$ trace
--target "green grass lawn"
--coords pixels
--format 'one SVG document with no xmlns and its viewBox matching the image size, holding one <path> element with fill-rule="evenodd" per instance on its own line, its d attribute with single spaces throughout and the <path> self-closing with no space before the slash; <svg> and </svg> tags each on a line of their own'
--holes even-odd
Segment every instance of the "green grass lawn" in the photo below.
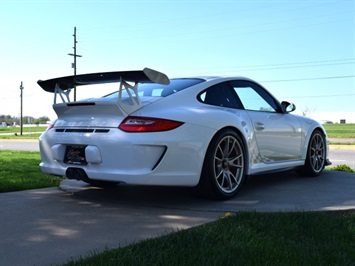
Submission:
<svg viewBox="0 0 355 266">
<path fill-rule="evenodd" d="M 76 261 L 70 261 L 67 265 L 71 266 L 78 265 L 178 265 L 288 265 L 355 265 L 355 212 L 341 213 L 308 213 L 304 212 L 286 213 L 267 213 L 241 212 L 233 216 L 197 227 L 153 239 L 147 240 L 121 248 L 110 250 Z"/>
<path fill-rule="evenodd" d="M 23 135 L 20 135 L 20 127 L 0 127 L 0 135 L 0 139 L 38 139 L 41 134 L 48 128 L 46 127 L 41 126 L 37 127 L 35 124 L 33 127 L 23 127 Z M 1 135 L 2 134 L 7 134 L 5 135 Z"/>
<path fill-rule="evenodd" d="M 60 181 L 64 178 L 46 175 L 41 172 L 39 166 L 40 161 L 40 156 L 39 152 L 21 151 L 0 150 L 0 192 L 7 192 L 31 189 L 43 188 L 48 187 L 58 186 Z"/>
<path fill-rule="evenodd" d="M 0 135 L 0 139 L 18 140 L 37 140 L 40 136 L 43 133 L 36 133 L 34 132 L 30 134 L 25 134 L 21 135 L 17 134 L 16 136 L 14 135 Z"/>
<path fill-rule="evenodd" d="M 326 130 L 328 137 L 333 138 L 355 138 L 355 124 L 325 124 L 323 125 Z"/>
<path fill-rule="evenodd" d="M 48 127 L 40 126 L 33 125 L 32 127 L 27 127 L 29 126 L 23 127 L 23 132 L 27 133 L 34 132 L 42 132 L 46 130 L 47 128 Z M 0 133 L 20 133 L 20 127 L 0 127 Z"/>
</svg>

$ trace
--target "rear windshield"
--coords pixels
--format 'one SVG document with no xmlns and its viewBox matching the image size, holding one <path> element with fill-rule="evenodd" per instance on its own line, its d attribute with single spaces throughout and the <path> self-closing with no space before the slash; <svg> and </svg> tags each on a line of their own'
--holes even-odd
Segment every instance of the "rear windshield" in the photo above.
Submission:
<svg viewBox="0 0 355 266">
<path fill-rule="evenodd" d="M 184 79 L 171 79 L 169 85 L 162 85 L 154 83 L 147 83 L 139 84 L 138 87 L 138 94 L 140 97 L 145 96 L 152 97 L 165 97 L 169 95 L 177 92 L 184 89 L 200 83 L 204 81 L 203 79 L 191 78 L 188 78 Z M 118 91 L 115 92 L 105 96 L 103 97 L 107 98 L 117 98 L 118 96 Z M 121 93 L 123 97 L 127 96 L 126 90 Z"/>
</svg>

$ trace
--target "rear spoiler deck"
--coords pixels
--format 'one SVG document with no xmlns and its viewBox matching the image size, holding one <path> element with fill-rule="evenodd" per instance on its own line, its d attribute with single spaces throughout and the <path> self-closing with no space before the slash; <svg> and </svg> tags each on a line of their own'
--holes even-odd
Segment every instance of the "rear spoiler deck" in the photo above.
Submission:
<svg viewBox="0 0 355 266">
<path fill-rule="evenodd" d="M 54 93 L 54 104 L 56 104 L 58 93 L 64 103 L 71 102 L 69 95 L 72 89 L 79 86 L 109 83 L 120 83 L 118 104 L 123 108 L 122 99 L 122 90 L 125 89 L 128 93 L 131 100 L 132 106 L 127 109 L 128 105 L 124 108 L 126 112 L 139 109 L 140 104 L 141 105 L 137 90 L 138 83 L 156 83 L 164 85 L 169 85 L 171 80 L 164 74 L 155 70 L 147 68 L 142 69 L 144 70 L 136 71 L 104 72 L 100 73 L 84 74 L 79 75 L 62 77 L 46 80 L 45 81 L 39 80 L 37 83 L 42 89 L 48 92 Z M 126 82 L 132 82 L 136 84 L 132 86 Z M 133 95 L 129 89 L 133 90 Z"/>
</svg>

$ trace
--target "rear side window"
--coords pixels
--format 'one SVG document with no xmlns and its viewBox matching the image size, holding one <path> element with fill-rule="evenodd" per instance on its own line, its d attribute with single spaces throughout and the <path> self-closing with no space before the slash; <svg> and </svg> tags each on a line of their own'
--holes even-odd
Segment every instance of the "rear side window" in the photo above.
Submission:
<svg viewBox="0 0 355 266">
<path fill-rule="evenodd" d="M 203 103 L 216 106 L 231 108 L 243 109 L 243 107 L 237 96 L 235 92 L 229 84 L 230 83 L 224 82 L 226 83 L 221 83 L 213 86 L 209 88 L 203 92 L 198 96 L 198 100 Z"/>
<path fill-rule="evenodd" d="M 147 83 L 139 84 L 138 87 L 138 95 L 142 97 L 142 96 L 155 97 L 165 97 L 172 94 L 192 86 L 203 82 L 204 80 L 203 79 L 191 78 L 187 78 L 185 79 L 171 79 L 169 85 L 162 85 L 154 83 Z M 118 97 L 118 91 L 117 91 L 113 93 L 105 96 L 103 97 L 109 98 L 113 98 Z M 122 97 L 127 97 L 127 95 L 126 91 L 123 91 L 122 95 L 124 96 Z"/>
</svg>

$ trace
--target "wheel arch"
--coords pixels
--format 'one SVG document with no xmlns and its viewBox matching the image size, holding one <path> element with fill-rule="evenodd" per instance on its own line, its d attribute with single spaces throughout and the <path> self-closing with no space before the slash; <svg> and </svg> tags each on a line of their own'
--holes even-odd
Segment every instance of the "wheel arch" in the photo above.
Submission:
<svg viewBox="0 0 355 266">
<path fill-rule="evenodd" d="M 310 141 L 310 139 L 314 132 L 318 130 L 319 131 L 320 131 L 323 136 L 324 136 L 325 140 L 326 147 L 328 147 L 328 139 L 325 129 L 320 125 L 319 125 L 315 127 L 311 130 L 310 131 L 309 138 L 307 138 L 307 143 L 306 147 L 307 149 Z M 328 155 L 328 149 L 326 149 L 326 155 Z"/>
<path fill-rule="evenodd" d="M 312 135 L 315 130 L 319 130 L 323 135 L 325 139 L 325 147 L 326 147 L 325 151 L 326 165 L 330 165 L 331 164 L 328 158 L 329 156 L 329 141 L 328 136 L 325 129 L 321 126 L 317 126 L 312 132 Z"/>
<path fill-rule="evenodd" d="M 316 130 L 320 130 L 324 136 L 328 136 L 327 135 L 324 128 L 320 126 L 315 127 L 312 131 L 312 133 Z"/>
</svg>

